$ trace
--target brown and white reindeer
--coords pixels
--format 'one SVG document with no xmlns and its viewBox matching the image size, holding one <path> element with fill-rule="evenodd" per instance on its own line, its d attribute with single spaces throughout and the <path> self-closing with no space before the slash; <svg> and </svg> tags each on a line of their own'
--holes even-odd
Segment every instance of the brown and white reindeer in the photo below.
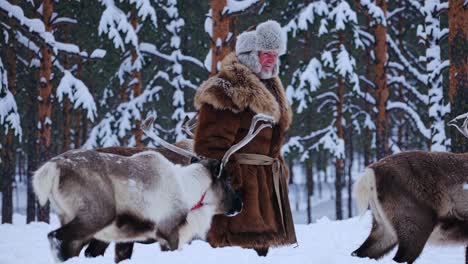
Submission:
<svg viewBox="0 0 468 264">
<path fill-rule="evenodd" d="M 154 148 L 148 147 L 133 147 L 116 146 L 112 147 L 97 148 L 96 151 L 128 157 L 144 151 L 154 151 L 161 154 L 173 163 L 185 166 L 191 164 L 191 158 L 175 152 L 163 147 L 158 147 Z M 104 256 L 105 253 L 110 243 L 93 239 L 89 243 L 84 253 L 86 257 L 91 257 Z M 123 243 L 115 243 L 115 255 L 114 259 L 116 263 L 131 258 L 133 253 L 134 242 L 127 242 Z M 193 152 L 193 148 L 194 144 L 193 139 L 185 139 L 174 143 L 174 145 L 185 150 Z M 138 241 L 138 243 L 150 244 L 157 241 Z M 192 208 L 188 215 L 194 214 Z M 187 223 L 192 218 L 188 217 Z M 161 248 L 162 250 L 166 250 L 165 248 Z M 199 203 L 204 201 L 200 200 Z"/>
<path fill-rule="evenodd" d="M 372 216 L 372 229 L 370 234 L 363 244 L 351 254 L 355 256 L 379 259 L 398 245 L 398 249 L 393 260 L 400 263 L 412 263 L 418 258 L 427 242 L 441 245 L 455 244 L 468 245 L 468 153 L 462 153 L 410 151 L 392 155 L 370 165 L 355 186 L 355 194 L 359 209 L 363 214 L 370 205 Z M 468 139 L 468 118 L 462 128 L 458 127 Z M 454 125 L 454 121 L 450 121 L 449 125 Z"/>
<path fill-rule="evenodd" d="M 242 205 L 241 197 L 233 190 L 228 177 L 222 173 L 222 169 L 229 158 L 240 146 L 248 143 L 251 138 L 247 137 L 227 151 L 222 161 L 198 157 L 193 153 L 173 146 L 166 142 L 165 146 L 190 156 L 196 162 L 185 167 L 175 164 L 156 151 L 145 151 L 128 157 L 90 150 L 73 150 L 54 157 L 37 170 L 33 177 L 33 187 L 41 205 L 50 200 L 58 215 L 63 226 L 47 234 L 54 257 L 58 261 L 64 261 L 73 256 L 78 256 L 83 246 L 93 239 L 109 242 L 126 242 L 156 240 L 172 250 L 178 249 L 184 244 L 189 242 L 196 236 L 204 237 L 209 229 L 212 217 L 216 214 L 234 215 L 241 211 Z M 255 130 L 258 121 L 270 121 L 262 116 L 253 119 L 250 136 L 254 136 L 262 129 L 271 124 L 263 124 Z M 203 207 L 196 216 L 190 216 L 190 210 L 199 201 L 204 197 Z M 159 139 L 150 127 L 153 120 L 145 121 L 146 127 L 144 131 L 148 137 Z"/>
</svg>

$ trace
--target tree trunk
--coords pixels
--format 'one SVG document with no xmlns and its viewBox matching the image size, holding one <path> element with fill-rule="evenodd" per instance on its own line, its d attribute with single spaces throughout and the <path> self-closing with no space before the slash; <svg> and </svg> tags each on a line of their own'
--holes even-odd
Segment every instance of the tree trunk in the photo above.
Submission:
<svg viewBox="0 0 468 264">
<path fill-rule="evenodd" d="M 404 149 L 403 142 L 404 125 L 405 115 L 401 110 L 396 113 L 397 123 L 397 145 L 400 149 Z M 404 50 L 403 43 L 403 32 L 405 20 L 403 16 L 401 11 L 398 15 L 398 19 L 396 23 L 397 25 L 398 34 L 397 39 L 397 43 L 399 50 Z M 398 101 L 405 103 L 404 98 L 403 90 L 404 90 L 403 84 L 398 84 Z M 399 78 L 405 75 L 403 70 L 397 70 Z M 398 3 L 399 7 L 404 5 L 403 0 L 399 0 Z"/>
<path fill-rule="evenodd" d="M 65 95 L 63 103 L 63 109 L 62 138 L 62 146 L 61 153 L 65 152 L 69 150 L 71 145 L 71 137 L 70 133 L 71 127 L 71 113 L 72 107 L 69 98 Z M 67 23 L 64 27 L 64 31 L 63 33 L 65 42 L 70 43 L 70 27 Z M 64 54 L 64 59 L 62 64 L 65 69 L 69 70 L 70 68 L 69 58 L 67 54 Z M 65 16 L 70 16 L 69 12 Z M 67 1 L 68 5 L 71 1 Z"/>
<path fill-rule="evenodd" d="M 288 159 L 288 163 L 289 175 L 289 180 L 288 184 L 293 184 L 294 182 L 294 175 L 295 177 L 293 170 L 293 164 L 294 166 L 292 159 Z"/>
<path fill-rule="evenodd" d="M 349 129 L 348 134 L 348 143 L 347 141 L 348 149 L 348 160 L 347 158 L 348 164 L 348 179 L 347 183 L 348 199 L 348 217 L 351 218 L 353 214 L 352 209 L 352 187 L 353 183 L 352 178 L 352 169 L 354 160 L 354 156 L 353 135 L 353 128 L 351 124 L 348 129 Z"/>
<path fill-rule="evenodd" d="M 133 69 L 132 74 L 133 80 L 132 78 L 131 84 L 133 87 L 133 94 L 134 98 L 140 95 L 142 91 L 141 83 L 142 79 L 140 70 L 135 66 L 135 64 L 139 58 L 140 54 L 139 55 L 134 47 L 131 52 L 132 64 Z M 143 147 L 142 140 L 142 131 L 140 128 L 141 124 L 141 120 L 136 120 L 134 129 L 135 143 L 137 147 Z M 131 19 L 131 23 L 136 32 L 137 31 L 138 23 L 138 17 L 136 8 L 132 6 Z"/>
<path fill-rule="evenodd" d="M 313 163 L 311 158 L 310 158 L 305 161 L 306 168 L 306 176 L 307 196 L 307 222 L 308 224 L 312 223 L 312 205 L 311 200 L 313 193 Z"/>
<path fill-rule="evenodd" d="M 467 8 L 464 7 L 464 0 L 449 0 L 448 18 L 449 22 L 449 48 L 450 70 L 450 76 L 449 99 L 452 104 L 454 104 L 458 89 L 467 88 L 468 86 L 468 63 L 466 59 L 468 55 L 466 48 L 468 44 L 468 24 L 467 20 L 468 14 Z"/>
<path fill-rule="evenodd" d="M 82 131 L 81 124 L 81 120 L 82 118 L 80 109 L 77 109 L 77 110 L 73 112 L 73 127 L 74 125 L 73 134 L 73 146 L 76 150 L 77 149 L 81 146 L 81 129 Z"/>
<path fill-rule="evenodd" d="M 39 85 L 39 104 L 38 108 L 39 120 L 38 142 L 39 152 L 39 162 L 42 163 L 46 161 L 50 158 L 51 132 L 51 112 L 52 108 L 51 99 L 52 86 L 51 82 L 52 66 L 52 56 L 51 51 L 47 45 L 41 45 L 41 55 L 42 55 L 40 68 Z M 43 13 L 42 14 L 43 21 L 46 26 L 46 31 L 51 32 L 50 20 L 53 12 L 53 4 L 52 0 L 44 0 L 42 4 Z M 45 206 L 39 209 L 38 218 L 39 221 L 49 222 L 49 205 L 48 202 Z"/>
<path fill-rule="evenodd" d="M 218 71 L 218 65 L 226 55 L 233 51 L 234 47 L 234 37 L 233 33 L 235 32 L 235 23 L 236 17 L 228 15 L 222 15 L 223 10 L 226 6 L 226 0 L 210 0 L 212 15 L 213 27 L 211 48 L 212 54 L 212 61 L 210 75 L 211 76 L 215 75 Z"/>
<path fill-rule="evenodd" d="M 38 151 L 37 144 L 37 137 L 38 133 L 37 129 L 38 115 L 37 111 L 38 107 L 38 103 L 37 100 L 29 100 L 27 104 L 27 111 L 32 114 L 28 116 L 27 129 L 25 130 L 26 134 L 27 142 L 26 149 L 27 147 L 27 210 L 26 223 L 36 221 L 37 211 L 37 206 L 36 197 L 33 190 L 32 183 L 32 176 L 34 172 L 37 168 L 37 155 Z M 34 73 L 28 76 L 30 85 L 28 86 L 27 93 L 28 98 L 38 98 L 38 91 L 35 83 L 39 78 L 38 72 L 36 70 Z M 29 61 L 34 60 L 34 55 L 31 51 Z"/>
<path fill-rule="evenodd" d="M 445 132 L 445 104 L 443 94 L 442 77 L 442 73 L 439 68 L 442 63 L 440 47 L 440 29 L 439 12 L 435 9 L 440 3 L 440 1 L 425 1 L 424 8 L 425 17 L 426 51 L 426 69 L 428 76 L 427 80 L 428 96 L 429 100 L 428 105 L 429 109 L 428 109 L 430 121 L 431 137 L 428 141 L 429 150 L 434 151 L 447 151 L 447 140 Z"/>
<path fill-rule="evenodd" d="M 71 142 L 70 139 L 70 128 L 71 122 L 70 118 L 71 110 L 71 105 L 69 99 L 65 96 L 63 103 L 63 121 L 62 125 L 63 133 L 63 139 L 62 137 L 63 142 L 62 149 L 61 153 L 65 152 L 70 149 Z"/>
<path fill-rule="evenodd" d="M 2 219 L 2 224 L 7 223 L 12 223 L 13 207 L 13 193 L 14 171 L 14 161 L 15 163 L 14 154 L 14 144 L 13 146 L 14 139 L 14 135 L 12 132 L 8 132 L 8 134 L 2 136 L 2 147 L 1 151 L 2 169 Z"/>
<path fill-rule="evenodd" d="M 318 178 L 318 195 L 319 199 L 322 199 L 323 195 L 322 191 L 322 187 L 323 177 L 320 177 L 320 175 L 324 175 L 325 173 L 325 171 L 321 171 L 320 173 L 319 171 Z"/>
<path fill-rule="evenodd" d="M 76 109 L 78 110 L 74 111 L 72 116 L 73 118 L 73 127 L 74 125 L 73 134 L 73 147 L 76 149 L 80 148 L 83 141 L 82 139 L 83 129 L 84 123 L 82 123 L 83 115 L 85 120 L 86 116 L 82 114 L 83 109 Z M 81 58 L 78 58 L 77 65 L 78 65 L 76 75 L 77 78 L 80 79 L 82 78 L 83 65 L 82 60 Z"/>
<path fill-rule="evenodd" d="M 468 57 L 468 24 L 467 20 L 468 14 L 467 8 L 464 7 L 464 0 L 449 0 L 448 21 L 449 19 L 449 49 L 450 71 L 450 77 L 449 98 L 452 108 L 452 118 L 458 115 L 468 112 L 468 89 L 468 62 L 466 58 Z M 468 152 L 468 145 L 465 138 L 459 132 L 452 128 L 450 131 L 451 136 L 452 150 L 454 152 Z"/>
<path fill-rule="evenodd" d="M 13 209 L 13 185 L 15 178 L 15 160 L 14 137 L 14 133 L 12 129 L 8 129 L 7 133 L 2 136 L 1 159 L 3 175 L 1 179 L 2 185 L 2 223 L 12 223 Z M 8 88 L 14 97 L 16 90 L 16 71 L 17 66 L 16 63 L 15 50 L 12 42 L 10 42 L 5 49 L 7 77 Z"/>
<path fill-rule="evenodd" d="M 375 72 L 374 80 L 375 88 L 375 95 L 377 110 L 378 111 L 375 122 L 377 135 L 376 139 L 377 153 L 377 159 L 380 159 L 384 157 L 388 154 L 388 130 L 386 105 L 389 95 L 389 89 L 387 83 L 386 71 L 385 67 L 387 56 L 387 42 L 386 44 L 387 27 L 381 24 L 377 24 L 374 31 L 375 41 L 374 51 L 375 57 L 375 62 L 374 66 Z M 387 5 L 386 0 L 377 0 L 376 5 L 380 7 L 385 15 L 387 12 Z"/>
<path fill-rule="evenodd" d="M 372 151 L 371 147 L 374 133 L 367 125 L 364 129 L 364 134 L 363 141 L 364 145 L 363 149 L 364 153 L 364 165 L 367 166 L 371 164 L 373 160 L 372 155 Z M 369 116 L 375 120 L 373 108 L 373 105 L 366 100 L 365 99 L 364 106 L 365 111 Z M 366 97 L 371 97 L 372 92 L 373 88 L 370 83 L 364 82 L 364 86 Z M 366 67 L 366 76 L 367 80 L 373 80 L 374 73 L 373 71 L 373 67 Z M 364 53 L 366 65 L 372 65 L 372 60 L 371 56 L 370 51 Z M 366 26 L 370 29 L 371 18 L 366 8 L 364 11 L 366 19 Z"/>
<path fill-rule="evenodd" d="M 341 154 L 344 155 L 344 153 L 340 153 L 341 156 L 336 156 L 335 171 L 335 184 L 336 198 L 335 196 L 336 202 L 336 219 L 339 220 L 343 219 L 342 196 L 343 175 L 344 163 L 344 158 Z M 339 74 L 338 78 L 337 93 L 338 100 L 336 107 L 336 124 L 335 122 L 336 127 L 338 140 L 344 141 L 344 129 L 342 124 L 343 116 L 344 89 L 344 83 L 342 78 Z"/>
</svg>

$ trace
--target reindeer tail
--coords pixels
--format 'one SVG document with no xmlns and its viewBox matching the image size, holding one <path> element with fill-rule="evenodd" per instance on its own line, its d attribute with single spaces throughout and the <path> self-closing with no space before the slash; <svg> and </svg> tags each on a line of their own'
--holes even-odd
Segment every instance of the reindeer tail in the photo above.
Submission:
<svg viewBox="0 0 468 264">
<path fill-rule="evenodd" d="M 53 182 L 54 184 L 54 179 L 60 175 L 60 171 L 55 162 L 47 162 L 42 166 L 34 173 L 32 182 L 34 191 L 36 194 L 41 205 L 44 206 L 49 198 L 49 196 L 52 190 Z"/>
<path fill-rule="evenodd" d="M 375 180 L 375 175 L 374 170 L 370 168 L 366 168 L 364 173 L 357 181 L 354 186 L 354 194 L 357 204 L 358 210 L 360 215 L 363 215 L 369 207 L 372 197 L 373 192 L 374 192 L 376 187 Z"/>
</svg>

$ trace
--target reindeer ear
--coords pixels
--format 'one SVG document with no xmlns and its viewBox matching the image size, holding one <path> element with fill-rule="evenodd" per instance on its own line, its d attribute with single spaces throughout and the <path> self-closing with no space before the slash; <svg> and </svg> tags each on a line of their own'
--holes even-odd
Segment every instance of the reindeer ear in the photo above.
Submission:
<svg viewBox="0 0 468 264">
<path fill-rule="evenodd" d="M 143 122 L 140 127 L 144 130 L 147 130 L 151 128 L 154 122 L 156 117 L 154 115 L 147 117 Z"/>
</svg>

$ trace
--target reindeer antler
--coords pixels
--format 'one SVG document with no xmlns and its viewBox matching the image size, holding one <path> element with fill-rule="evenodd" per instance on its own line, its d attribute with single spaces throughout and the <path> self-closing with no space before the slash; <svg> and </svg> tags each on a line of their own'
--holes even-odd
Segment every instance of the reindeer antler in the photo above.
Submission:
<svg viewBox="0 0 468 264">
<path fill-rule="evenodd" d="M 451 120 L 448 124 L 449 126 L 453 126 L 462 134 L 466 137 L 468 138 L 468 113 L 467 113 L 460 115 Z M 457 121 L 461 119 L 465 119 L 461 127 L 457 124 Z"/>
<path fill-rule="evenodd" d="M 183 126 L 183 130 L 189 137 L 194 138 L 194 133 L 191 131 L 194 130 L 196 127 L 196 122 L 193 121 L 196 120 L 198 116 L 198 114 L 196 114 L 193 118 L 189 118 L 187 115 L 185 118 Z"/>
<path fill-rule="evenodd" d="M 256 114 L 252 119 L 251 125 L 247 134 L 243 139 L 236 144 L 230 147 L 226 152 L 223 157 L 221 161 L 219 173 L 218 178 L 222 175 L 223 170 L 229 159 L 234 153 L 249 143 L 259 132 L 265 128 L 269 127 L 271 128 L 274 122 L 273 117 L 267 115 L 261 114 Z M 192 158 L 201 159 L 198 155 L 169 143 L 156 135 L 152 128 L 153 128 L 153 123 L 155 119 L 155 116 L 150 116 L 142 123 L 141 127 L 146 136 L 154 140 L 160 144 L 164 147 L 174 152 L 187 157 Z M 257 128 L 257 123 L 261 121 L 266 122 L 262 124 Z"/>
<path fill-rule="evenodd" d="M 274 118 L 270 116 L 262 114 L 256 114 L 252 119 L 251 125 L 247 134 L 243 139 L 236 144 L 232 146 L 226 152 L 223 157 L 221 161 L 220 169 L 218 177 L 222 175 L 223 170 L 229 159 L 234 153 L 249 143 L 259 132 L 265 128 L 269 127 L 271 128 L 274 122 Z M 257 122 L 263 121 L 267 123 L 262 124 L 256 129 Z"/>
<path fill-rule="evenodd" d="M 153 123 L 156 117 L 154 116 L 148 116 L 142 124 L 141 127 L 146 136 L 147 136 L 157 142 L 164 147 L 174 152 L 187 157 L 192 158 L 200 159 L 201 158 L 194 153 L 181 148 L 169 143 L 157 135 L 156 134 L 152 128 L 153 128 Z"/>
</svg>

